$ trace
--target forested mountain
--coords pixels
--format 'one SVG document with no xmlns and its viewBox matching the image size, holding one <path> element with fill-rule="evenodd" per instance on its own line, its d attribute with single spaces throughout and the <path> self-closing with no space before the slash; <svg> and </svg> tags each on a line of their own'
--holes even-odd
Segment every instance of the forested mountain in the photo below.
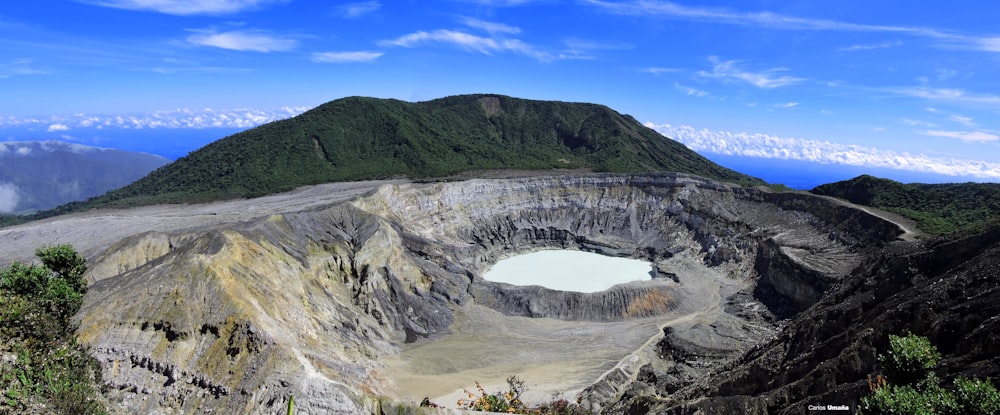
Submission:
<svg viewBox="0 0 1000 415">
<path fill-rule="evenodd" d="M 415 103 L 386 99 L 352 97 L 332 101 L 293 118 L 263 125 L 216 141 L 122 189 L 91 201 L 91 205 L 125 205 L 257 196 L 323 182 L 401 177 L 418 178 L 439 177 L 472 170 L 495 169 L 587 169 L 596 171 L 629 172 L 679 171 L 742 184 L 763 184 L 761 180 L 718 166 L 677 142 L 667 139 L 628 116 L 601 105 L 529 100 L 493 95 L 463 95 Z"/>
<path fill-rule="evenodd" d="M 811 190 L 812 193 L 836 197 L 858 204 L 878 208 L 900 214 L 916 221 L 919 228 L 925 232 L 937 234 L 963 229 L 978 225 L 990 220 L 1000 217 L 1000 184 L 994 183 L 906 184 L 867 175 L 863 175 L 850 180 L 821 185 Z"/>
</svg>

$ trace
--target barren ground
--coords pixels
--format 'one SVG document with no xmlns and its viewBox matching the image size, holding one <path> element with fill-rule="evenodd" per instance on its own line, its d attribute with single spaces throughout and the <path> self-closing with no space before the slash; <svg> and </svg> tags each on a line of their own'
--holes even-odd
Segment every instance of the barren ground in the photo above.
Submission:
<svg viewBox="0 0 1000 415">
<path fill-rule="evenodd" d="M 725 316 L 720 305 L 723 300 L 745 283 L 724 277 L 717 272 L 688 259 L 674 258 L 667 265 L 678 274 L 682 291 L 689 301 L 673 313 L 664 316 L 605 323 L 505 316 L 493 310 L 473 304 L 459 309 L 449 334 L 409 345 L 398 355 L 385 360 L 386 377 L 395 381 L 397 399 L 417 403 L 427 396 L 432 402 L 454 409 L 458 400 L 466 397 L 463 388 L 476 393 L 476 381 L 489 393 L 506 390 L 506 377 L 515 375 L 525 382 L 528 390 L 524 397 L 529 404 L 550 401 L 557 395 L 573 401 L 579 392 L 596 382 L 616 367 L 628 366 L 628 370 L 635 370 L 649 361 L 653 346 L 662 335 L 662 328 L 668 326 L 681 331 L 713 324 Z"/>
<path fill-rule="evenodd" d="M 128 236 L 150 231 L 166 232 L 247 221 L 273 214 L 314 209 L 345 201 L 374 189 L 382 184 L 401 183 L 405 181 L 363 181 L 325 184 L 300 188 L 290 192 L 252 199 L 241 199 L 191 205 L 183 204 L 146 206 L 128 209 L 103 209 L 60 216 L 26 224 L 0 229 L 0 265 L 15 261 L 30 262 L 35 260 L 33 251 L 42 245 L 71 244 L 86 257 L 91 258 L 112 244 Z"/>
</svg>

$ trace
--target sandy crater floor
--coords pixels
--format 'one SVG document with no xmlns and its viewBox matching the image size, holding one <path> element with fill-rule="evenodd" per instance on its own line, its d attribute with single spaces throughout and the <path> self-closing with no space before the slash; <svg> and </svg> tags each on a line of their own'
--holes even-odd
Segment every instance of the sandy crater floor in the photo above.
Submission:
<svg viewBox="0 0 1000 415">
<path fill-rule="evenodd" d="M 395 397 L 405 402 L 418 403 L 425 397 L 444 407 L 456 408 L 458 399 L 467 397 L 463 389 L 475 392 L 477 380 L 489 394 L 506 389 L 506 378 L 514 374 L 526 383 L 527 391 L 523 398 L 530 403 L 548 402 L 557 395 L 573 401 L 583 389 L 593 384 L 616 367 L 629 366 L 634 370 L 648 362 L 655 353 L 653 346 L 662 336 L 662 327 L 670 326 L 677 330 L 687 330 L 694 326 L 705 327 L 724 317 L 721 301 L 745 284 L 726 277 L 692 260 L 675 258 L 668 263 L 678 274 L 682 291 L 688 300 L 675 312 L 663 316 L 614 322 L 561 321 L 556 319 L 507 316 L 483 306 L 469 304 L 457 310 L 455 323 L 450 327 L 450 333 L 405 346 L 399 355 L 384 359 L 385 371 L 384 376 L 395 384 Z"/>
</svg>

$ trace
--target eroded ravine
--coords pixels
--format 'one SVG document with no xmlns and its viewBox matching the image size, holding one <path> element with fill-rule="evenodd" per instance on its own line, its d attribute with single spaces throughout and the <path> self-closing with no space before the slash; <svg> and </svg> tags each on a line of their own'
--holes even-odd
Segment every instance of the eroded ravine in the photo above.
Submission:
<svg viewBox="0 0 1000 415">
<path fill-rule="evenodd" d="M 366 195 L 310 192 L 311 201 L 234 221 L 163 227 L 129 237 L 91 256 L 93 285 L 79 316 L 81 341 L 93 348 L 113 389 L 110 398 L 132 412 L 188 412 L 210 408 L 218 412 L 271 413 L 295 396 L 296 407 L 309 412 L 355 413 L 373 411 L 377 395 L 412 399 L 439 396 L 437 390 L 405 388 L 423 379 L 454 380 L 450 390 L 516 374 L 545 388 L 581 389 L 596 404 L 620 396 L 629 379 L 656 371 L 672 376 L 668 381 L 682 384 L 694 370 L 706 370 L 770 334 L 774 315 L 800 311 L 859 262 L 864 247 L 895 239 L 898 227 L 864 212 L 815 197 L 743 188 L 679 174 L 631 175 L 593 174 L 434 183 L 384 183 Z M 577 249 L 656 262 L 662 278 L 589 295 L 491 283 L 479 277 L 497 259 L 542 248 Z M 537 344 L 536 353 L 509 354 L 509 337 Z M 573 381 L 546 386 L 546 367 L 565 367 L 559 378 Z M 576 353 L 586 365 L 565 365 L 567 352 Z M 58 242 L 73 243 L 86 232 L 78 230 Z M 696 359 L 664 359 L 665 354 L 700 357 Z M 102 218 L 102 226 L 113 226 L 115 218 Z"/>
</svg>

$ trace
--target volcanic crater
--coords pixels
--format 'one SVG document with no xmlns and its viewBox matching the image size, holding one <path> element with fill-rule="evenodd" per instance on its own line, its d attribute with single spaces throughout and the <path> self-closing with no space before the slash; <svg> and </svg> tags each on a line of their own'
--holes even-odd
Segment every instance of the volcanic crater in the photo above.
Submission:
<svg viewBox="0 0 1000 415">
<path fill-rule="evenodd" d="M 687 385 L 776 334 L 784 319 L 803 311 L 862 261 L 865 249 L 895 240 L 905 232 L 898 225 L 858 208 L 814 195 L 737 186 L 681 174 L 603 174 L 593 173 L 418 183 L 407 181 L 323 185 L 259 199 L 186 206 L 165 206 L 72 215 L 30 225 L 39 234 L 52 236 L 55 229 L 76 229 L 49 242 L 71 242 L 91 258 L 91 290 L 79 315 L 79 336 L 102 364 L 112 400 L 131 412 L 190 412 L 210 408 L 218 412 L 275 413 L 294 395 L 296 408 L 306 412 L 363 413 L 419 402 L 423 396 L 448 408 L 478 381 L 490 391 L 512 374 L 526 380 L 533 400 L 563 393 L 597 409 L 621 397 L 634 379 L 656 375 L 670 389 Z M 601 292 L 581 293 L 484 281 L 481 274 L 499 259 L 543 249 L 571 249 L 651 261 L 658 274 L 652 280 L 622 284 Z M 39 244 L 22 226 L 0 231 L 28 250 Z M 108 229 L 109 235 L 89 236 L 85 227 Z"/>
</svg>

